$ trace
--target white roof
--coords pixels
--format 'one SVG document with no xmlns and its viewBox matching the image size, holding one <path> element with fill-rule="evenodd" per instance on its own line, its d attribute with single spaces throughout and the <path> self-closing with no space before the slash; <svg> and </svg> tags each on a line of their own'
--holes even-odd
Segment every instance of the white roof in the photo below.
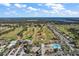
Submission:
<svg viewBox="0 0 79 59">
<path fill-rule="evenodd" d="M 13 41 L 9 44 L 16 44 L 17 42 L 18 41 Z"/>
<path fill-rule="evenodd" d="M 7 47 L 9 48 L 17 43 L 17 41 L 11 41 L 10 45 Z"/>
</svg>

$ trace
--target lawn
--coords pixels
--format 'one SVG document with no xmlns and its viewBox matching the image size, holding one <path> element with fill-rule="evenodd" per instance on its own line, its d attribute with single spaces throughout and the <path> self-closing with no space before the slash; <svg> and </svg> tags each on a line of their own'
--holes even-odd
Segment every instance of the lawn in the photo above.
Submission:
<svg viewBox="0 0 79 59">
<path fill-rule="evenodd" d="M 10 32 L 6 34 L 4 34 L 1 36 L 0 37 L 0 38 L 9 39 L 17 39 L 17 33 L 21 31 L 21 30 L 24 28 L 20 27 L 18 28 L 17 28 L 13 31 Z"/>
<path fill-rule="evenodd" d="M 33 33 L 33 27 L 28 27 L 27 30 L 26 29 L 23 33 L 23 39 L 32 39 Z"/>
<path fill-rule="evenodd" d="M 52 31 L 45 25 L 40 27 L 37 25 L 36 27 L 32 25 L 32 26 L 27 27 L 27 29 L 22 32 L 23 36 L 23 39 L 26 40 L 31 40 L 35 43 L 39 43 L 39 44 L 48 42 L 55 37 L 54 33 L 52 33 Z M 10 32 L 6 34 L 4 34 L 1 36 L 0 37 L 1 38 L 13 40 L 11 39 L 17 39 L 17 33 L 18 33 L 24 29 L 23 27 L 17 27 L 19 28 L 15 28 L 15 30 Z"/>
<path fill-rule="evenodd" d="M 49 40 L 53 38 L 54 37 L 55 37 L 51 30 L 45 25 L 45 26 L 40 27 L 38 26 L 34 27 L 33 25 L 31 28 L 31 26 L 27 28 L 27 30 L 23 32 L 23 39 L 27 39 L 25 40 L 29 39 L 27 40 L 32 40 L 34 44 L 35 43 L 40 43 L 41 44 L 42 43 L 49 42 Z M 43 39 L 43 40 L 42 41 L 42 39 Z"/>
</svg>

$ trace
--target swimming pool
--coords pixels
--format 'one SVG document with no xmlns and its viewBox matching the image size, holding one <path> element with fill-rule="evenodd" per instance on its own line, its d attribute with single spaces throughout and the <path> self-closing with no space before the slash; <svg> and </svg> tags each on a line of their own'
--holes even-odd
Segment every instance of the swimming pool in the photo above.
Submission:
<svg viewBox="0 0 79 59">
<path fill-rule="evenodd" d="M 61 45 L 59 44 L 55 44 L 57 43 L 51 45 L 51 47 L 55 49 L 61 49 Z"/>
</svg>

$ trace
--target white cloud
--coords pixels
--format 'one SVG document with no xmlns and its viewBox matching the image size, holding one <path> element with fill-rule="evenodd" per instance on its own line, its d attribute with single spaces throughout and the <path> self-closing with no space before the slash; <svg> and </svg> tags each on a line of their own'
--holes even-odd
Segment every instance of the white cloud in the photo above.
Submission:
<svg viewBox="0 0 79 59">
<path fill-rule="evenodd" d="M 12 5 L 9 3 L 0 3 L 5 6 L 10 7 Z"/>
<path fill-rule="evenodd" d="M 66 9 L 64 13 L 70 15 L 78 15 L 79 13 L 79 12 L 75 11 L 67 10 Z"/>
<path fill-rule="evenodd" d="M 33 11 L 37 11 L 38 9 L 32 7 L 28 7 L 27 9 Z"/>
<path fill-rule="evenodd" d="M 49 14 L 54 14 L 55 12 L 48 10 L 40 10 L 44 13 Z"/>
<path fill-rule="evenodd" d="M 79 12 L 75 11 L 72 11 L 67 9 L 61 4 L 56 4 L 52 3 L 54 4 L 50 3 L 45 4 L 47 7 L 52 9 L 52 12 L 54 12 L 59 15 L 64 15 L 71 16 L 78 15 L 79 13 Z"/>
<path fill-rule="evenodd" d="M 59 4 L 51 4 L 53 5 L 52 8 L 56 10 L 61 10 L 65 9 L 63 5 Z"/>
<path fill-rule="evenodd" d="M 21 5 L 19 4 L 15 4 L 16 7 L 21 8 Z"/>
<path fill-rule="evenodd" d="M 23 8 L 27 7 L 27 6 L 23 4 L 22 7 L 25 7 Z"/>
<path fill-rule="evenodd" d="M 50 13 L 49 12 L 48 10 L 42 10 L 42 12 L 46 13 Z"/>
<path fill-rule="evenodd" d="M 9 10 L 3 13 L 6 15 L 18 15 L 16 11 L 14 10 Z"/>
<path fill-rule="evenodd" d="M 38 6 L 42 6 L 42 4 L 38 4 Z"/>
<path fill-rule="evenodd" d="M 49 6 L 47 7 L 52 8 L 54 10 L 61 10 L 65 9 L 63 5 L 61 4 L 59 4 L 49 3 L 44 5 Z"/>
<path fill-rule="evenodd" d="M 27 6 L 24 4 L 13 4 L 18 8 L 25 8 Z"/>
<path fill-rule="evenodd" d="M 52 6 L 52 3 L 45 3 L 45 5 L 49 7 Z"/>
</svg>

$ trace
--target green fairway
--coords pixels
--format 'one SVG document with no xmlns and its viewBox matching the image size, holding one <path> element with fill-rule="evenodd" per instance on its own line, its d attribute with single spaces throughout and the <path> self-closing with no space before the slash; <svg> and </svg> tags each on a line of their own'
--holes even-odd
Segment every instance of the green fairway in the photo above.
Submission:
<svg viewBox="0 0 79 59">
<path fill-rule="evenodd" d="M 0 37 L 1 38 L 8 39 L 12 40 L 10 39 L 17 39 L 17 33 L 21 31 L 23 28 L 16 28 L 15 30 L 10 32 L 6 34 L 4 34 L 1 36 Z"/>
<path fill-rule="evenodd" d="M 50 40 L 54 38 L 55 38 L 55 36 L 53 32 L 47 27 L 48 26 L 44 24 L 44 26 L 40 24 L 39 25 L 35 24 L 31 24 L 30 26 L 28 25 L 25 27 L 21 26 L 23 27 L 18 27 L 16 28 L 12 31 L 2 35 L 1 37 L 0 35 L 0 38 L 3 38 L 9 40 L 7 39 L 14 40 L 12 39 L 17 39 L 17 33 L 23 34 L 23 35 L 22 39 L 27 40 L 32 40 L 32 41 L 35 45 L 37 43 L 38 44 L 45 43 L 49 43 Z"/>
<path fill-rule="evenodd" d="M 23 39 L 30 40 L 34 41 L 33 42 L 33 43 L 37 43 L 38 41 L 39 44 L 48 42 L 55 37 L 54 33 L 52 33 L 52 32 L 46 25 L 41 27 L 37 26 L 36 27 L 32 25 L 32 27 L 28 27 L 27 30 L 23 32 Z"/>
</svg>

